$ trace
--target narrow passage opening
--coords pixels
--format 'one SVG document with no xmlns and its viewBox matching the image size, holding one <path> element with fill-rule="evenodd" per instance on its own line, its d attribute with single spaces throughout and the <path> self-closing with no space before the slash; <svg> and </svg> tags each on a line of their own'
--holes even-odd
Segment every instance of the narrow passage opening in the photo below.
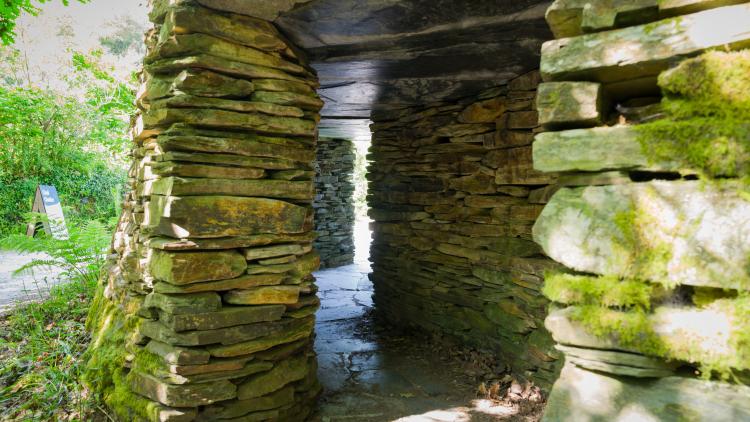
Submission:
<svg viewBox="0 0 750 422">
<path fill-rule="evenodd" d="M 379 254 L 371 254 L 374 218 L 382 219 L 377 210 L 370 210 L 368 202 L 383 202 L 368 195 L 368 183 L 383 172 L 372 170 L 377 166 L 388 166 L 393 163 L 378 161 L 378 154 L 372 154 L 371 140 L 355 140 L 320 138 L 318 145 L 316 168 L 315 226 L 318 237 L 315 246 L 321 257 L 321 268 L 315 275 L 321 306 L 316 315 L 315 348 L 318 359 L 318 375 L 323 391 L 316 413 L 323 420 L 391 421 L 446 420 L 500 420 L 539 414 L 542 406 L 527 400 L 530 391 L 518 391 L 525 402 L 488 400 L 506 396 L 514 382 L 502 357 L 490 351 L 473 349 L 455 337 L 443 337 L 431 331 L 392 325 L 379 311 L 372 296 L 376 295 L 371 274 Z M 408 185 L 393 190 L 395 195 L 424 190 L 425 186 Z M 454 159 L 461 162 L 461 154 Z"/>
</svg>

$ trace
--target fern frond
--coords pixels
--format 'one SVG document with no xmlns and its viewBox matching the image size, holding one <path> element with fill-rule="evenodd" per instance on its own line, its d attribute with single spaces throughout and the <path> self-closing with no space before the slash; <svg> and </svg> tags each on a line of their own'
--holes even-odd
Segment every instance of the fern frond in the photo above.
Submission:
<svg viewBox="0 0 750 422">
<path fill-rule="evenodd" d="M 14 276 L 31 274 L 33 270 L 41 267 L 46 269 L 59 268 L 65 265 L 63 262 L 52 259 L 35 259 L 30 262 L 21 266 L 13 271 Z"/>
<path fill-rule="evenodd" d="M 55 239 L 42 233 L 37 238 L 33 238 L 22 235 L 11 235 L 0 240 L 0 249 L 7 249 L 26 254 L 31 253 L 45 253 L 47 257 L 40 259 L 35 259 L 15 270 L 13 274 L 27 274 L 38 268 L 56 268 L 61 270 L 60 276 L 65 277 L 85 279 L 92 279 L 99 276 L 99 270 L 104 263 L 111 236 L 105 225 L 98 221 L 91 221 L 80 226 L 76 225 L 69 226 L 69 239 Z"/>
</svg>

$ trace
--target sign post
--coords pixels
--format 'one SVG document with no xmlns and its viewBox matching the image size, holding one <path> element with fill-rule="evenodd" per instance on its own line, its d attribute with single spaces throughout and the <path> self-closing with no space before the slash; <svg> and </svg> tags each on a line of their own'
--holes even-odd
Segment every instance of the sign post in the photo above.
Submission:
<svg viewBox="0 0 750 422">
<path fill-rule="evenodd" d="M 43 226 L 46 233 L 56 239 L 63 240 L 68 239 L 69 235 L 67 229 L 59 197 L 55 187 L 48 185 L 39 185 L 37 188 L 32 212 L 43 214 L 47 217 L 43 222 Z M 27 236 L 33 237 L 37 229 L 37 222 L 34 221 L 27 226 Z"/>
</svg>

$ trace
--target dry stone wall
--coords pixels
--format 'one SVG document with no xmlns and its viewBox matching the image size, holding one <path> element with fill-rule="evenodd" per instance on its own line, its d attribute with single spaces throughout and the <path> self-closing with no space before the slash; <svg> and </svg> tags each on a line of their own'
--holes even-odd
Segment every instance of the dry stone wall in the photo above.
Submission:
<svg viewBox="0 0 750 422">
<path fill-rule="evenodd" d="M 597 2 L 558 0 L 548 9 L 547 20 L 558 39 L 544 43 L 541 65 L 542 76 L 537 105 L 544 132 L 536 135 L 533 147 L 534 169 L 559 176 L 561 187 L 547 205 L 533 228 L 534 238 L 551 257 L 567 268 L 547 275 L 543 293 L 554 303 L 545 322 L 567 362 L 550 395 L 544 419 L 548 421 L 611 420 L 750 420 L 750 292 L 750 204 L 747 185 L 750 102 L 750 51 L 742 49 L 750 45 L 750 4 L 746 2 L 682 1 Z"/>
<path fill-rule="evenodd" d="M 468 344 L 498 352 L 498 360 L 507 362 L 516 373 L 534 379 L 542 386 L 549 386 L 557 374 L 557 353 L 543 325 L 547 302 L 540 293 L 544 271 L 555 265 L 532 239 L 531 229 L 549 195 L 556 176 L 543 174 L 532 169 L 531 144 L 539 123 L 534 100 L 540 73 L 534 71 L 474 97 L 455 102 L 426 105 L 422 107 L 379 112 L 375 115 L 370 153 L 368 200 L 374 231 L 371 255 L 376 307 L 392 322 L 457 338 Z"/>
<path fill-rule="evenodd" d="M 330 268 L 349 264 L 353 262 L 354 254 L 353 228 L 355 219 L 353 202 L 354 186 L 352 179 L 354 168 L 355 153 L 352 141 L 342 139 L 320 138 L 318 142 L 317 157 L 315 165 L 316 174 L 315 181 L 316 193 L 313 205 L 315 212 L 315 229 L 317 237 L 314 243 L 315 250 L 320 254 L 321 268 Z"/>
<path fill-rule="evenodd" d="M 247 16 L 220 12 L 185 1 L 156 2 L 151 17 L 156 27 L 147 36 L 148 51 L 137 104 L 141 112 L 134 125 L 133 165 L 130 172 L 130 189 L 115 237 L 108 276 L 98 293 L 88 322 L 93 333 L 86 379 L 120 420 L 190 421 L 195 420 L 305 420 L 320 389 L 316 376 L 316 360 L 312 347 L 314 314 L 319 304 L 312 274 L 320 260 L 312 249 L 315 146 L 321 101 L 316 94 L 317 78 L 301 54 L 268 22 Z"/>
</svg>

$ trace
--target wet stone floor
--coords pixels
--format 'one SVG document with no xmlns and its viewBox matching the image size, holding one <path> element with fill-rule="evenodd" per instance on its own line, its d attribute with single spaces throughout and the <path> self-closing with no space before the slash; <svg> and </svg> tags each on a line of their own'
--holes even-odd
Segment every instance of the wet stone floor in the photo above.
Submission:
<svg viewBox="0 0 750 422">
<path fill-rule="evenodd" d="M 317 315 L 316 336 L 315 345 L 319 362 L 319 378 L 324 388 L 314 420 L 322 422 L 335 421 L 479 421 L 502 420 L 535 420 L 517 414 L 519 409 L 476 399 L 477 383 L 460 365 L 441 359 L 423 340 L 398 334 L 377 324 L 372 305 L 372 283 L 368 280 L 369 265 L 360 261 L 356 264 L 316 272 L 322 306 Z"/>
</svg>

